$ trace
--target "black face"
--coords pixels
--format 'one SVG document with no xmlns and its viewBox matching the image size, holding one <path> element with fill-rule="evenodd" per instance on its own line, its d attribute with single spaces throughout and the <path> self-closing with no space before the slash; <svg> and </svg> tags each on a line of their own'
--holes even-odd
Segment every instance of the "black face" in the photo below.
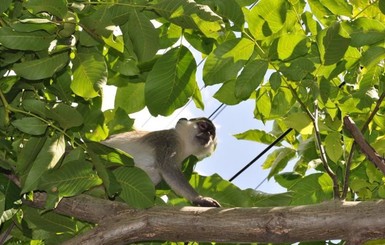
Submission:
<svg viewBox="0 0 385 245">
<path fill-rule="evenodd" d="M 210 139 L 214 139 L 216 135 L 216 130 L 214 125 L 209 119 L 205 118 L 194 118 L 189 121 L 196 122 L 199 130 L 199 132 L 196 136 L 196 137 L 203 145 L 207 144 L 210 140 Z"/>
</svg>

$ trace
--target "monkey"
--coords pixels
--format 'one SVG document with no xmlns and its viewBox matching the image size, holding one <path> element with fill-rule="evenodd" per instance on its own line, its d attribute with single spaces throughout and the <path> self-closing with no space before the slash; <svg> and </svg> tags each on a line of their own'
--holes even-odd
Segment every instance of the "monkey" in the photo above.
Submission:
<svg viewBox="0 0 385 245">
<path fill-rule="evenodd" d="M 154 131 L 150 132 L 140 131 L 132 131 L 114 135 L 101 143 L 110 147 L 116 148 L 125 152 L 132 156 L 135 165 L 143 170 L 148 174 L 155 186 L 163 179 L 177 195 L 181 196 L 189 200 L 192 204 L 204 207 L 220 207 L 220 203 L 209 197 L 204 197 L 198 194 L 194 188 L 189 183 L 183 174 L 181 169 L 183 160 L 192 155 L 196 156 L 199 160 L 208 156 L 215 150 L 216 144 L 216 129 L 213 123 L 209 119 L 203 118 L 194 118 L 189 120 L 185 118 L 180 118 L 175 127 L 167 130 Z"/>
</svg>

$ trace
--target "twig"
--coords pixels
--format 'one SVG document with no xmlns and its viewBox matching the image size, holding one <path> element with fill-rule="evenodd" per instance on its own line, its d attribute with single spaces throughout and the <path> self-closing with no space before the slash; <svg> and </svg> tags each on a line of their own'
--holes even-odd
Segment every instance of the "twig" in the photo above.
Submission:
<svg viewBox="0 0 385 245">
<path fill-rule="evenodd" d="M 321 160 L 324 168 L 327 174 L 329 175 L 333 182 L 333 195 L 334 199 L 340 199 L 339 188 L 338 179 L 336 175 L 333 171 L 329 166 L 326 155 L 326 152 L 321 140 L 320 132 L 318 124 L 318 104 L 316 99 L 315 104 L 315 115 L 313 120 L 313 124 L 316 137 L 316 140 L 320 153 Z"/>
<path fill-rule="evenodd" d="M 368 159 L 376 165 L 384 174 L 385 176 L 385 164 L 384 160 L 370 145 L 365 139 L 363 135 L 354 122 L 349 116 L 345 116 L 344 119 L 344 125 L 346 128 L 352 135 L 355 141 L 360 148 L 362 152 L 366 155 Z"/>
</svg>

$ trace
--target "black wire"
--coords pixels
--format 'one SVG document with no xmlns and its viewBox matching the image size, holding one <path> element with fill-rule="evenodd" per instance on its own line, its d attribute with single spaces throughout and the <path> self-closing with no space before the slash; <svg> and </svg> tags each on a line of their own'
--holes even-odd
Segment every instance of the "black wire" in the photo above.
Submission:
<svg viewBox="0 0 385 245">
<path fill-rule="evenodd" d="M 229 182 L 231 182 L 247 169 L 262 156 L 269 150 L 285 137 L 286 135 L 292 131 L 292 128 L 289 128 L 282 134 L 273 142 L 269 145 L 261 152 L 252 160 L 245 166 L 232 177 L 229 180 Z"/>
<path fill-rule="evenodd" d="M 208 117 L 208 119 L 210 119 L 224 106 L 226 105 L 223 103 Z"/>
</svg>

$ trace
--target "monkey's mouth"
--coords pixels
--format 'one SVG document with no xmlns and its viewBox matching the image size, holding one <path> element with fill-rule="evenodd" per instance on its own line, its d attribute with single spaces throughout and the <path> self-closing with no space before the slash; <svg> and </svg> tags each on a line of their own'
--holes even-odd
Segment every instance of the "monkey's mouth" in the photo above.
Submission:
<svg viewBox="0 0 385 245">
<path fill-rule="evenodd" d="M 198 133 L 196 136 L 196 137 L 201 144 L 201 145 L 205 145 L 210 142 L 211 138 L 211 135 L 207 132 L 200 132 L 202 133 Z"/>
</svg>

